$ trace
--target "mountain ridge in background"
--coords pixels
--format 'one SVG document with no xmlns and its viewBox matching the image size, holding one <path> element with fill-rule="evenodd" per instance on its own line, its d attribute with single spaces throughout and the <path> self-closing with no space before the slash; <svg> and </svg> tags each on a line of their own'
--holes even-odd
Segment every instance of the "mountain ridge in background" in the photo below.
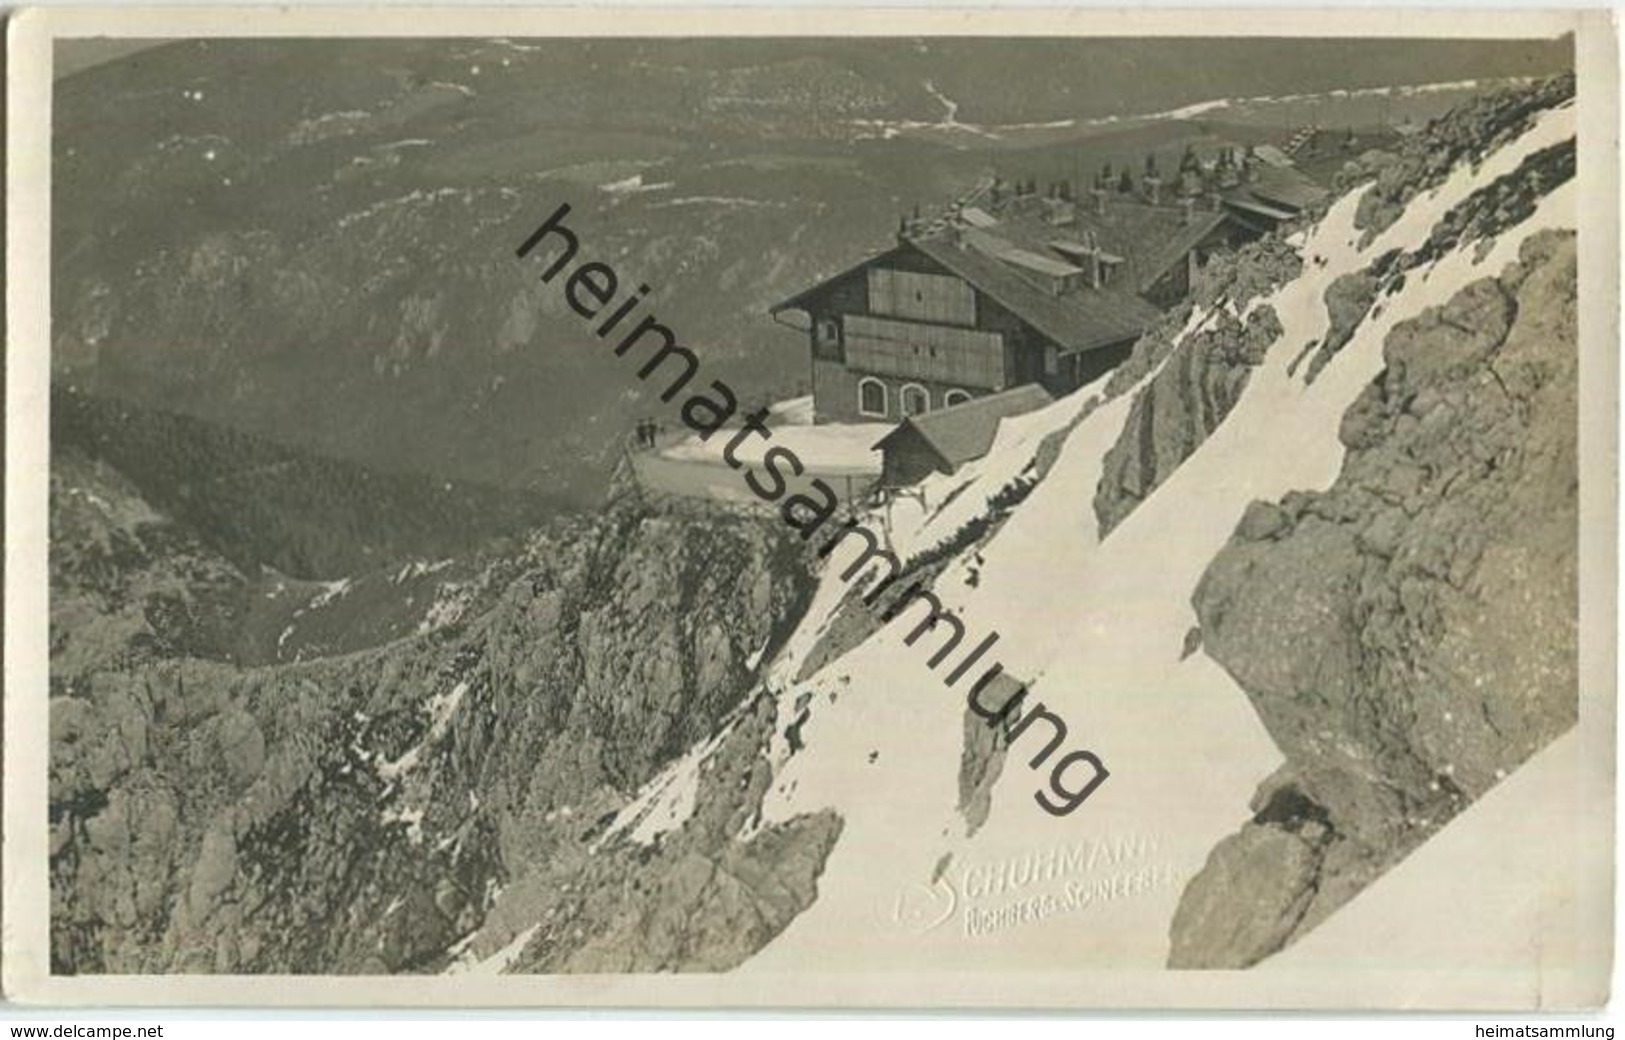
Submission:
<svg viewBox="0 0 1625 1040">
<path fill-rule="evenodd" d="M 178 41 L 87 68 L 56 83 L 52 371 L 86 392 L 182 413 L 367 466 L 537 490 L 589 507 L 602 499 L 619 436 L 637 419 L 662 412 L 587 336 L 511 250 L 561 202 L 571 202 L 585 248 L 655 287 L 649 306 L 737 387 L 762 399 L 794 396 L 805 384 L 804 343 L 765 317 L 771 304 L 889 242 L 899 214 L 948 199 L 991 167 L 1011 174 L 1078 175 L 1103 161 L 1138 162 L 1146 151 L 1289 132 L 1313 110 L 1301 106 L 1100 127 L 1043 128 L 1045 121 L 1166 111 L 1195 101 L 1391 82 L 1531 75 L 1566 63 L 1568 43 L 1319 42 L 1288 51 L 1273 41 L 825 40 L 541 41 L 476 40 Z M 1325 97 L 1317 111 L 1374 119 L 1377 101 Z M 1392 110 L 1436 111 L 1459 94 L 1394 98 Z M 967 130 L 970 121 L 1022 124 L 1006 131 Z"/>
</svg>

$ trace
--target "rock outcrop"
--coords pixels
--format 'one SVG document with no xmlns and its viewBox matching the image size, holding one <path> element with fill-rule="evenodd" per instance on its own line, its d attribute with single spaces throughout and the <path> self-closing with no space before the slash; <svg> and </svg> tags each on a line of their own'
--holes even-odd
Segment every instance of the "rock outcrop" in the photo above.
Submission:
<svg viewBox="0 0 1625 1040">
<path fill-rule="evenodd" d="M 1302 270 L 1302 259 L 1295 249 L 1277 237 L 1266 237 L 1243 246 L 1234 252 L 1217 252 L 1199 269 L 1189 303 L 1171 311 L 1155 324 L 1136 342 L 1129 358 L 1112 373 L 1105 386 L 1105 396 L 1114 398 L 1133 389 L 1171 353 L 1193 312 L 1198 309 L 1227 308 L 1234 309 L 1292 279 Z"/>
<path fill-rule="evenodd" d="M 1215 308 L 1202 331 L 1185 337 L 1136 396 L 1121 436 L 1106 455 L 1093 506 L 1103 538 L 1203 443 L 1239 400 L 1252 371 L 1281 332 L 1280 322 L 1268 304 L 1252 309 L 1244 324 L 1227 309 Z"/>
<path fill-rule="evenodd" d="M 582 970 L 621 955 L 644 969 L 714 968 L 752 952 L 807 904 L 839 821 L 812 817 L 735 839 L 754 808 L 755 754 L 773 720 L 754 671 L 803 608 L 809 582 L 799 544 L 771 520 L 656 512 L 622 502 L 599 517 L 563 522 L 537 533 L 517 557 L 493 564 L 494 603 L 427 634 L 305 664 L 246 668 L 219 661 L 146 657 L 87 677 L 51 701 L 52 957 L 57 972 L 391 972 L 435 969 L 450 947 L 482 926 L 501 890 L 553 875 L 593 853 L 581 876 L 602 876 L 605 890 L 567 916 L 574 929 L 534 940 L 533 962 L 550 970 Z M 621 836 L 599 842 L 605 823 L 644 784 L 693 745 L 727 730 L 733 772 L 706 780 L 719 789 L 655 851 Z M 605 945 L 623 905 L 603 902 L 622 885 L 651 892 L 693 891 L 688 901 L 654 898 L 648 912 L 666 917 L 636 951 Z"/>
<path fill-rule="evenodd" d="M 169 656 L 219 657 L 238 641 L 239 602 L 249 580 L 237 567 L 159 513 L 114 468 L 77 450 L 59 447 L 53 453 L 51 469 L 50 636 L 53 692 L 67 692 L 97 673 L 123 669 L 135 663 Z"/>
<path fill-rule="evenodd" d="M 1305 382 L 1312 382 L 1325 365 L 1351 340 L 1355 332 L 1368 315 L 1376 299 L 1382 283 L 1380 275 L 1368 269 L 1339 276 L 1327 289 L 1324 300 L 1328 314 L 1329 322 L 1327 334 L 1316 346 L 1305 371 Z"/>
<path fill-rule="evenodd" d="M 1409 138 L 1397 153 L 1374 150 L 1351 162 L 1338 176 L 1339 187 L 1349 187 L 1369 181 L 1373 182 L 1359 202 L 1354 223 L 1370 238 L 1393 224 L 1410 200 L 1438 186 L 1462 162 L 1475 162 L 1523 132 L 1537 114 L 1574 97 L 1575 81 L 1572 74 L 1553 78 L 1532 88 L 1516 88 L 1470 101 L 1430 124 L 1425 132 Z"/>
<path fill-rule="evenodd" d="M 633 843 L 559 850 L 513 900 L 523 903 L 526 917 L 542 922 L 511 966 L 513 971 L 540 973 L 583 972 L 722 971 L 733 968 L 762 947 L 814 901 L 824 860 L 842 830 L 840 818 L 827 810 L 761 830 L 746 841 L 737 837 L 753 823 L 773 774 L 761 752 L 778 719 L 772 698 L 762 695 L 745 707 L 717 750 L 702 766 L 691 819 L 649 846 Z"/>
<path fill-rule="evenodd" d="M 1184 894 L 1172 930 L 1171 966 L 1229 968 L 1254 964 L 1310 929 L 1576 721 L 1577 712 L 1576 251 L 1572 232 L 1544 232 L 1525 242 L 1519 262 L 1464 289 L 1447 302 L 1395 327 L 1385 342 L 1386 368 L 1343 418 L 1340 435 L 1349 452 L 1338 480 L 1324 493 L 1293 493 L 1278 503 L 1256 503 L 1208 570 L 1194 596 L 1204 648 L 1246 691 L 1287 763 L 1257 794 L 1254 820 L 1220 844 Z"/>
<path fill-rule="evenodd" d="M 1233 253 L 1216 253 L 1200 271 L 1190 303 L 1169 313 L 1137 342 L 1129 359 L 1112 374 L 1104 389 L 1108 399 L 1136 391 L 1129 420 L 1105 459 L 1093 503 L 1101 537 L 1105 536 L 1179 466 L 1227 416 L 1281 325 L 1269 306 L 1242 311 L 1249 302 L 1299 275 L 1303 262 L 1296 250 L 1277 237 L 1252 242 Z M 1202 322 L 1200 332 L 1184 335 L 1193 318 Z"/>
</svg>

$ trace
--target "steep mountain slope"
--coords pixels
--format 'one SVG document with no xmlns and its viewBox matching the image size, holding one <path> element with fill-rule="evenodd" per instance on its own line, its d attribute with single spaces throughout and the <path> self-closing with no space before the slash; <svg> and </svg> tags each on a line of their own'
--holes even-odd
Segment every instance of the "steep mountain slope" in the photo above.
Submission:
<svg viewBox="0 0 1625 1040">
<path fill-rule="evenodd" d="M 1191 886 L 1175 919 L 1172 964 L 1183 967 L 1244 967 L 1307 931 L 1576 721 L 1576 276 L 1572 233 L 1549 232 L 1525 241 L 1518 263 L 1395 328 L 1385 346 L 1386 369 L 1346 415 L 1340 435 L 1350 452 L 1337 481 L 1326 492 L 1290 495 L 1279 504 L 1256 503 L 1195 593 L 1205 652 L 1224 665 L 1248 693 L 1288 763 L 1257 792 L 1255 820 L 1221 844 Z"/>
<path fill-rule="evenodd" d="M 1361 229 L 1362 184 L 1289 239 L 1291 263 L 1271 249 L 1214 273 L 1217 287 L 1148 342 L 1126 373 L 1004 428 L 990 458 L 868 518 L 907 565 L 951 545 L 948 560 L 932 565 L 933 589 L 973 633 L 998 632 L 997 660 L 1068 729 L 1063 746 L 1093 749 L 1111 774 L 1063 821 L 1038 810 L 1034 798 L 1081 779 L 1053 776 L 1039 727 L 1014 736 L 991 773 L 966 729 L 965 684 L 949 691 L 900 623 L 850 643 L 849 549 L 832 556 L 809 612 L 767 679 L 797 724 L 774 743 L 775 778 L 763 811 L 767 823 L 834 806 L 846 824 L 820 882 L 821 897 L 746 968 L 782 971 L 834 946 L 853 969 L 899 964 L 966 970 L 987 964 L 1149 966 L 1174 965 L 1253 963 L 1311 927 L 1494 780 L 1573 721 L 1571 561 L 1572 427 L 1561 419 L 1574 346 L 1570 314 L 1574 272 L 1551 228 L 1573 228 L 1571 82 L 1464 111 L 1432 129 L 1421 151 L 1474 135 L 1481 147 L 1457 151 L 1383 229 Z M 1090 513 L 1119 445 L 1142 435 L 1136 412 L 1165 411 L 1158 384 L 1239 359 L 1248 373 L 1217 411 L 1174 410 L 1185 424 L 1137 500 L 1101 533 Z M 1380 552 L 1396 553 L 1393 576 L 1360 586 L 1308 531 L 1355 540 L 1362 511 L 1395 499 L 1391 478 L 1421 496 Z M 1520 603 L 1537 596 L 1528 660 L 1476 656 L 1506 635 L 1495 602 Z M 1411 550 L 1468 530 L 1449 590 L 1421 585 Z M 1323 757 L 1374 746 L 1408 771 L 1353 775 Z M 1424 703 L 1473 722 L 1397 738 L 1392 728 Z M 1381 287 L 1354 318 L 1333 286 L 1368 271 Z M 1505 302 L 1502 321 L 1472 311 L 1479 297 L 1511 300 L 1527 290 L 1530 313 Z M 1027 485 L 1014 508 L 991 525 L 977 519 L 1015 483 Z M 1452 403 L 1419 431 L 1415 400 L 1441 396 Z M 1447 785 L 1438 773 L 1471 750 L 1471 780 Z M 670 834 L 682 834 L 682 803 L 656 815 Z M 994 683 L 985 700 L 990 712 L 1017 690 Z M 1388 653 L 1434 677 L 1405 679 Z M 1476 413 L 1441 441 L 1448 414 Z M 1306 356 L 1333 343 L 1311 379 Z M 992 787 L 987 811 L 965 795 Z M 1525 701 L 1524 668 L 1542 679 Z M 1252 802 L 1258 819 L 1232 841 Z M 1333 486 L 1346 466 L 1358 490 Z M 1518 485 L 1501 508 L 1478 509 Z M 1367 648 L 1345 660 L 1334 647 Z"/>
</svg>

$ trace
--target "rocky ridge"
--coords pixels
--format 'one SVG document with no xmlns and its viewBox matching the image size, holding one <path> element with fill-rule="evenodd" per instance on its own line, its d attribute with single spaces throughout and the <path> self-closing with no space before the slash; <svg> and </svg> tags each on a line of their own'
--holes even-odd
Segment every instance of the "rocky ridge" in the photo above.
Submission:
<svg viewBox="0 0 1625 1040">
<path fill-rule="evenodd" d="M 1102 478 L 1095 493 L 1094 510 L 1103 538 L 1206 440 L 1239 400 L 1252 371 L 1281 332 L 1281 324 L 1268 304 L 1252 310 L 1243 322 L 1227 309 L 1215 308 L 1204 329 L 1183 337 L 1145 387 L 1137 393 L 1121 436 L 1104 457 Z"/>
<path fill-rule="evenodd" d="M 1575 82 L 1573 73 L 1548 79 L 1531 88 L 1508 90 L 1470 101 L 1429 124 L 1425 131 L 1408 140 L 1398 153 L 1377 151 L 1368 153 L 1347 165 L 1338 178 L 1339 188 L 1349 188 L 1370 182 L 1370 190 L 1361 198 L 1355 224 L 1365 232 L 1368 240 L 1394 223 L 1410 200 L 1434 188 L 1462 162 L 1475 163 L 1522 132 L 1537 114 L 1574 98 Z"/>
<path fill-rule="evenodd" d="M 728 784 L 661 854 L 624 838 L 598 842 L 605 825 L 637 789 L 686 749 L 723 731 L 746 748 L 771 721 L 771 705 L 754 698 L 755 664 L 801 609 L 807 583 L 799 546 L 768 521 L 650 511 L 625 501 L 602 516 L 540 530 L 508 566 L 488 607 L 428 634 L 303 664 L 250 668 L 215 660 L 151 657 L 95 673 L 51 701 L 51 812 L 54 969 L 60 972 L 399 972 L 443 967 L 453 946 L 480 951 L 478 932 L 503 893 L 572 867 L 646 886 L 711 886 L 731 917 L 688 913 L 667 921 L 667 941 L 640 946 L 647 968 L 706 967 L 725 956 L 716 929 L 730 933 L 738 957 L 753 950 L 811 899 L 821 862 L 839 827 L 834 819 L 797 820 L 735 843 L 737 817 L 751 808 L 750 787 Z M 571 914 L 580 927 L 537 939 L 532 957 L 562 966 L 592 963 L 589 942 L 621 908 L 598 904 Z M 729 890 L 725 878 L 751 871 L 774 882 Z M 655 899 L 650 913 L 671 914 L 692 904 Z"/>
<path fill-rule="evenodd" d="M 1395 328 L 1385 343 L 1386 369 L 1344 417 L 1340 433 L 1349 455 L 1333 487 L 1252 506 L 1193 597 L 1207 653 L 1226 668 L 1247 693 L 1288 762 L 1257 793 L 1254 819 L 1220 845 L 1187 889 L 1172 927 L 1172 967 L 1246 967 L 1313 927 L 1577 720 L 1576 268 L 1573 233 L 1548 231 L 1526 241 L 1518 263 Z"/>
<path fill-rule="evenodd" d="M 1135 387 L 1145 375 L 1157 369 L 1153 380 L 1138 391 L 1130 421 L 1108 457 L 1093 504 L 1103 538 L 1197 448 L 1225 417 L 1244 391 L 1248 376 L 1278 328 L 1261 308 L 1250 312 L 1244 326 L 1234 310 L 1297 276 L 1303 260 L 1283 239 L 1269 238 L 1217 258 L 1201 272 L 1189 305 L 1174 312 L 1136 344 L 1132 357 L 1109 379 L 1107 393 L 1114 396 Z M 1461 163 L 1474 164 L 1525 130 L 1538 113 L 1573 100 L 1574 77 L 1563 75 L 1525 89 L 1508 90 L 1467 103 L 1407 141 L 1401 153 L 1370 152 L 1349 163 L 1336 179 L 1341 190 L 1364 189 L 1355 218 L 1368 240 L 1395 221 L 1410 200 L 1436 186 Z M 1464 240 L 1491 239 L 1497 229 L 1521 220 L 1542 195 L 1573 176 L 1573 141 L 1542 152 L 1446 217 L 1420 250 L 1385 255 L 1366 270 L 1343 276 L 1326 293 L 1331 329 L 1323 340 L 1302 346 L 1309 381 L 1350 338 L 1380 297 L 1398 288 L 1406 270 L 1425 263 Z M 1210 326 L 1197 335 L 1182 335 L 1197 309 L 1213 312 Z M 1319 218 L 1319 208 L 1304 213 L 1303 222 Z"/>
</svg>

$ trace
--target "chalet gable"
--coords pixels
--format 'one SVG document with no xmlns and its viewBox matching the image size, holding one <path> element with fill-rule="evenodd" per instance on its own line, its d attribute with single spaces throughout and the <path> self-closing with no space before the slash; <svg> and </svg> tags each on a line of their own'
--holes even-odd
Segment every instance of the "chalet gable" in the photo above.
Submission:
<svg viewBox="0 0 1625 1040">
<path fill-rule="evenodd" d="M 966 328 L 987 324 L 990 309 L 1002 311 L 1028 326 L 1063 351 L 1090 350 L 1134 338 L 1161 313 L 1131 291 L 1095 285 L 1096 278 L 1061 252 L 1043 244 L 1036 249 L 1013 245 L 999 236 L 955 229 L 940 234 L 903 238 L 896 247 L 868 258 L 774 306 L 773 315 L 788 310 L 828 313 L 861 313 Z M 1102 250 L 1103 264 L 1119 259 Z"/>
</svg>

